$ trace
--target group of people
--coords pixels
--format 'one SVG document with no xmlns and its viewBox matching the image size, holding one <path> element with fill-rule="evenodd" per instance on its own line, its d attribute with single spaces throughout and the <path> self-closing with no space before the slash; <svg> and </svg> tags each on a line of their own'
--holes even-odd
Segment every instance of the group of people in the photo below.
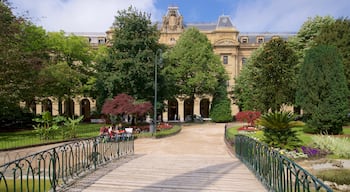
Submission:
<svg viewBox="0 0 350 192">
<path fill-rule="evenodd" d="M 121 123 L 119 123 L 118 126 L 115 126 L 115 124 L 113 124 L 107 128 L 108 127 L 101 127 L 100 132 L 100 136 L 107 136 L 111 139 L 115 139 L 117 140 L 124 137 L 125 132 L 125 128 L 123 127 Z"/>
</svg>

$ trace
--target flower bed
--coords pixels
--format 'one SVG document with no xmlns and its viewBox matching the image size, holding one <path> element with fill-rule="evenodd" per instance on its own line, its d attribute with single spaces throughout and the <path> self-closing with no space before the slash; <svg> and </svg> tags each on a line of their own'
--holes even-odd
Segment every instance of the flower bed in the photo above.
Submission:
<svg viewBox="0 0 350 192">
<path fill-rule="evenodd" d="M 250 126 L 243 126 L 239 128 L 236 130 L 240 131 L 253 132 L 258 130 L 254 127 Z"/>
</svg>

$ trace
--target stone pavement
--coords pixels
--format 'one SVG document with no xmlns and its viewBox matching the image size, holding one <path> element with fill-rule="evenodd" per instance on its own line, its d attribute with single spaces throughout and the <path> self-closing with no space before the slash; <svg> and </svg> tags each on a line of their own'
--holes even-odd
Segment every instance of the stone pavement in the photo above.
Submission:
<svg viewBox="0 0 350 192">
<path fill-rule="evenodd" d="M 75 192 L 78 191 L 90 192 L 105 191 L 103 192 L 126 191 L 140 192 L 147 191 L 151 192 L 164 191 L 233 191 L 247 192 L 253 191 L 258 192 L 263 191 L 267 191 L 248 168 L 229 152 L 224 142 L 224 124 L 207 123 L 185 126 L 180 133 L 171 137 L 160 139 L 139 139 L 135 140 L 135 155 L 121 160 L 113 162 L 80 180 L 65 191 Z"/>
</svg>

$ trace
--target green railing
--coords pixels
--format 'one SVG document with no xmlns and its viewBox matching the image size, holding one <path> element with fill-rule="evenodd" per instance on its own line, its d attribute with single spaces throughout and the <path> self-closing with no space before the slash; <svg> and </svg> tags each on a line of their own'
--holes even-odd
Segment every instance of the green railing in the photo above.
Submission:
<svg viewBox="0 0 350 192">
<path fill-rule="evenodd" d="M 317 191 L 325 191 L 329 192 L 333 191 L 333 190 L 304 169 L 285 156 L 280 154 L 277 150 L 272 149 L 265 144 L 259 142 L 247 136 L 241 135 L 235 135 L 235 148 L 236 156 L 250 168 L 262 182 L 270 191 L 287 192 L 297 192 L 304 191 L 302 192 Z"/>
<path fill-rule="evenodd" d="M 8 192 L 17 191 L 39 192 L 56 191 L 63 188 L 71 183 L 78 178 L 88 173 L 93 171 L 99 166 L 117 158 L 124 156 L 129 155 L 134 153 L 134 142 L 133 137 L 129 137 L 120 141 L 107 141 L 101 137 L 97 137 L 95 138 L 80 140 L 69 143 L 24 157 L 7 163 L 0 166 L 0 191 Z"/>
</svg>

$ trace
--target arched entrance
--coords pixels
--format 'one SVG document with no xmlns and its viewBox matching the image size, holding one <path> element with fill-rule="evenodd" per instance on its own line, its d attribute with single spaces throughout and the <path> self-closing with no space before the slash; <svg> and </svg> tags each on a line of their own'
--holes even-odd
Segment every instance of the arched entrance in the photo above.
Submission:
<svg viewBox="0 0 350 192">
<path fill-rule="evenodd" d="M 42 101 L 42 112 L 46 112 L 46 111 L 51 113 L 52 115 L 52 101 L 50 99 L 46 99 Z"/>
<path fill-rule="evenodd" d="M 209 118 L 209 106 L 210 104 L 209 99 L 202 99 L 200 102 L 200 113 L 201 117 L 205 118 Z"/>
<path fill-rule="evenodd" d="M 89 118 L 90 116 L 90 101 L 87 99 L 83 99 L 82 101 L 81 99 L 80 106 L 80 114 L 83 115 L 84 115 L 84 119 Z"/>
<path fill-rule="evenodd" d="M 72 117 L 74 114 L 74 101 L 71 99 L 67 99 L 69 100 L 65 100 L 64 105 L 64 114 L 68 117 Z"/>
<path fill-rule="evenodd" d="M 185 121 L 191 120 L 193 115 L 194 107 L 194 103 L 193 99 L 186 99 L 184 102 L 184 117 Z"/>
<path fill-rule="evenodd" d="M 29 109 L 31 113 L 36 114 L 37 113 L 36 110 L 36 101 L 34 100 L 32 100 L 29 105 Z"/>
<path fill-rule="evenodd" d="M 169 121 L 173 120 L 177 120 L 179 119 L 178 112 L 178 101 L 175 99 L 171 99 L 173 100 L 169 100 L 168 103 L 168 119 Z"/>
</svg>

